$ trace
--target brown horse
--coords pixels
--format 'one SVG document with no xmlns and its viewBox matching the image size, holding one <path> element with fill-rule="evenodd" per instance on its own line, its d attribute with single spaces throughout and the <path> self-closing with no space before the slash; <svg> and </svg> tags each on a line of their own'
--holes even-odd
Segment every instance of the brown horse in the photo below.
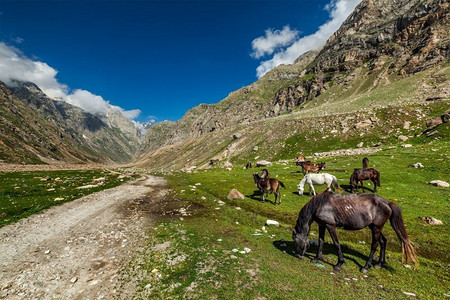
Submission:
<svg viewBox="0 0 450 300">
<path fill-rule="evenodd" d="M 356 192 L 358 192 L 359 188 L 358 183 L 360 183 L 360 185 L 364 193 L 365 188 L 363 185 L 363 181 L 365 180 L 369 180 L 369 179 L 373 182 L 374 186 L 374 188 L 373 192 L 377 192 L 377 186 L 381 188 L 380 181 L 380 174 L 376 169 L 371 168 L 367 169 L 355 169 L 350 178 L 351 193 L 355 192 L 355 186 L 356 188 Z"/>
<path fill-rule="evenodd" d="M 367 227 L 371 228 L 372 236 L 371 252 L 365 265 L 361 268 L 361 272 L 367 273 L 368 269 L 372 264 L 373 257 L 379 243 L 381 249 L 378 263 L 373 266 L 377 269 L 382 267 L 385 262 L 385 253 L 387 240 L 381 232 L 385 223 L 389 220 L 401 243 L 402 247 L 402 259 L 407 263 L 412 262 L 417 266 L 418 263 L 414 248 L 409 238 L 404 225 L 400 208 L 394 202 L 389 202 L 380 196 L 373 194 L 337 194 L 330 192 L 328 189 L 312 198 L 300 211 L 293 233 L 293 238 L 298 258 L 303 257 L 309 245 L 308 240 L 308 235 L 311 224 L 315 221 L 319 226 L 319 244 L 316 255 L 312 262 L 323 260 L 322 251 L 324 243 L 325 229 L 327 229 L 338 252 L 338 261 L 334 268 L 338 272 L 345 261 L 343 255 L 336 231 L 337 227 L 349 230 L 359 230 Z"/>
<path fill-rule="evenodd" d="M 279 190 L 280 186 L 284 188 L 285 188 L 284 184 L 280 181 L 276 179 L 272 178 L 262 178 L 256 173 L 254 174 L 253 175 L 254 181 L 257 187 L 261 193 L 261 201 L 263 202 L 265 201 L 264 196 L 265 192 L 267 197 L 268 195 L 269 190 L 270 192 L 275 194 L 275 200 L 274 204 L 276 204 L 278 198 L 278 204 L 281 204 L 281 194 Z"/>
<path fill-rule="evenodd" d="M 362 160 L 363 169 L 367 169 L 368 168 L 369 160 L 367 157 L 364 157 Z"/>
<path fill-rule="evenodd" d="M 307 174 L 311 171 L 318 173 L 326 168 L 326 163 L 324 162 L 314 164 L 309 161 L 304 161 L 306 162 L 299 162 L 298 165 L 300 165 L 302 169 L 302 173 L 306 175 Z"/>
</svg>

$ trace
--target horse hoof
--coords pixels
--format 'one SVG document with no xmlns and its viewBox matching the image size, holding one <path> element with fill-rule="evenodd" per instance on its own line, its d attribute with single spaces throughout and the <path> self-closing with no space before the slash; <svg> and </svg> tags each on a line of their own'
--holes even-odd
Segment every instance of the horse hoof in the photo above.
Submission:
<svg viewBox="0 0 450 300">
<path fill-rule="evenodd" d="M 341 271 L 342 267 L 340 266 L 334 266 L 333 269 L 334 271 L 339 272 Z"/>
<path fill-rule="evenodd" d="M 382 267 L 382 265 L 381 264 L 377 264 L 373 266 L 375 269 L 381 269 Z"/>
<path fill-rule="evenodd" d="M 361 273 L 365 274 L 368 273 L 368 269 L 366 268 L 361 268 L 360 272 L 361 270 Z"/>
</svg>

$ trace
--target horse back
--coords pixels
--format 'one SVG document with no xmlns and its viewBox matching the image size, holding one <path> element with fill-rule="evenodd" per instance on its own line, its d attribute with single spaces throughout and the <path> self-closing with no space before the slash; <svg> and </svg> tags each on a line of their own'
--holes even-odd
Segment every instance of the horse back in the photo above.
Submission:
<svg viewBox="0 0 450 300">
<path fill-rule="evenodd" d="M 317 212 L 316 218 L 318 223 L 322 223 L 337 226 L 349 230 L 359 230 L 371 224 L 381 225 L 385 223 L 390 216 L 391 212 L 388 201 L 381 197 L 373 194 L 341 194 L 329 193 L 329 199 Z"/>
</svg>

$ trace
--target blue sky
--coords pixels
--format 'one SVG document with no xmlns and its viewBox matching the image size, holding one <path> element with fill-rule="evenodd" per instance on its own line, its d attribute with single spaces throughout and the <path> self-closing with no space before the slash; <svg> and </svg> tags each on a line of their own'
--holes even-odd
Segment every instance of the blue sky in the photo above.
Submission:
<svg viewBox="0 0 450 300">
<path fill-rule="evenodd" d="M 335 30 L 359 1 L 355 0 L 266 1 L 248 0 L 220 1 L 216 0 L 190 1 L 58 1 L 54 0 L 40 1 L 0 0 L 0 59 L 8 58 L 8 62 L 20 60 L 22 64 L 18 67 L 12 64 L 0 70 L 0 81 L 9 80 L 5 76 L 17 79 L 33 68 L 32 78 L 41 82 L 46 92 L 75 104 L 92 101 L 106 101 L 122 110 L 128 116 L 142 122 L 152 118 L 158 121 L 180 119 L 185 111 L 201 103 L 215 103 L 226 97 L 230 92 L 256 81 L 258 77 L 279 63 L 288 61 L 324 40 L 323 36 Z M 320 41 L 311 41 L 311 36 L 321 30 Z"/>
</svg>

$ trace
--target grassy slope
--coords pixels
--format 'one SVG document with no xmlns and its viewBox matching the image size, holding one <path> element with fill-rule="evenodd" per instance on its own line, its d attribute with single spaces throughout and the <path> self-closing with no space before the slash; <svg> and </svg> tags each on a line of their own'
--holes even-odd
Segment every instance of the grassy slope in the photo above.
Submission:
<svg viewBox="0 0 450 300">
<path fill-rule="evenodd" d="M 181 217 L 176 209 L 172 211 L 176 217 L 162 220 L 157 227 L 149 231 L 148 249 L 136 257 L 123 274 L 123 279 L 132 276 L 141 278 L 136 297 L 185 298 L 253 299 L 257 298 L 278 299 L 308 298 L 313 299 L 384 298 L 405 298 L 404 291 L 414 293 L 420 298 L 443 298 L 448 292 L 449 280 L 448 275 L 450 258 L 448 248 L 449 190 L 426 184 L 431 180 L 438 179 L 450 181 L 450 167 L 448 155 L 450 148 L 448 123 L 439 129 L 445 139 L 428 139 L 424 144 L 422 138 L 413 139 L 414 147 L 405 149 L 398 145 L 369 156 L 370 164 L 381 172 L 381 187 L 378 194 L 397 203 L 402 209 L 407 230 L 420 256 L 420 266 L 417 270 L 405 268 L 400 262 L 400 244 L 391 226 L 387 224 L 383 231 L 388 239 L 387 266 L 381 270 L 371 270 L 366 278 L 359 271 L 370 250 L 370 233 L 368 229 L 355 232 L 337 230 L 347 262 L 340 273 L 334 273 L 331 265 L 337 262 L 336 252 L 327 233 L 324 252 L 327 263 L 313 264 L 307 259 L 299 260 L 292 255 L 293 245 L 289 228 L 294 225 L 300 209 L 311 197 L 296 194 L 296 186 L 303 175 L 299 173 L 293 162 L 279 163 L 269 169 L 272 175 L 283 181 L 287 188 L 282 191 L 283 203 L 279 206 L 259 202 L 259 197 L 250 175 L 258 169 L 249 170 L 237 169 L 230 172 L 219 169 L 207 170 L 192 174 L 178 173 L 168 177 L 177 197 L 186 199 L 178 204 L 193 215 Z M 341 185 L 346 189 L 350 173 L 354 167 L 360 167 L 362 156 L 349 156 L 324 159 L 328 164 L 327 172 L 336 175 Z M 418 216 L 431 216 L 444 221 L 444 226 L 430 226 L 419 220 Z M 232 188 L 236 188 L 245 195 L 245 200 L 227 200 L 226 196 Z M 267 234 L 260 230 L 268 218 L 280 221 L 282 228 L 267 227 Z M 155 245 L 172 242 L 165 250 L 151 250 Z M 245 247 L 250 248 L 252 252 L 245 254 L 231 252 L 235 248 L 241 251 Z M 317 225 L 313 225 L 309 238 L 317 239 Z M 417 169 L 408 165 L 421 161 L 425 167 Z M 316 247 L 311 247 L 308 253 L 314 255 Z M 316 191 L 322 191 L 324 187 L 316 187 Z M 224 205 L 219 204 L 218 200 L 225 201 Z M 259 237 L 253 233 L 263 233 Z"/>
</svg>

